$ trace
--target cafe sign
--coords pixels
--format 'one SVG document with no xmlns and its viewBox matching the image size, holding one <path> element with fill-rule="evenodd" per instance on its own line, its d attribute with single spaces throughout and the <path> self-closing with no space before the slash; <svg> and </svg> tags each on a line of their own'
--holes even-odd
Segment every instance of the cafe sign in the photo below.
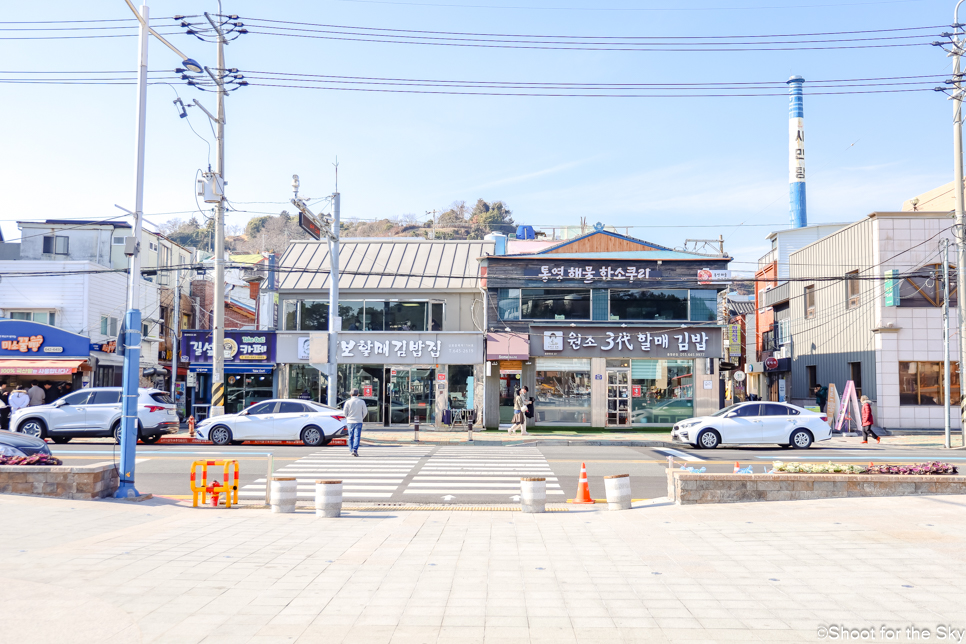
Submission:
<svg viewBox="0 0 966 644">
<path fill-rule="evenodd" d="M 531 326 L 530 335 L 531 354 L 537 356 L 582 357 L 661 358 L 714 358 L 722 356 L 722 334 L 720 326 L 647 327 L 626 325 L 622 326 L 583 326 L 551 327 Z"/>
<path fill-rule="evenodd" d="M 275 334 L 270 332 L 246 331 L 233 331 L 224 333 L 224 359 L 226 363 L 239 364 L 275 364 Z M 184 331 L 182 335 L 181 348 L 182 361 L 193 363 L 211 363 L 213 355 L 212 333 L 208 331 Z"/>
</svg>

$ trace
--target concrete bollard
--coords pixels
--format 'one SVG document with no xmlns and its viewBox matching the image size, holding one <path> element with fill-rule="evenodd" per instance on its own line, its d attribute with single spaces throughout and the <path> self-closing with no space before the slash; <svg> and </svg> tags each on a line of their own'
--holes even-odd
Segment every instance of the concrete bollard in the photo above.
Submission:
<svg viewBox="0 0 966 644">
<path fill-rule="evenodd" d="M 315 505 L 316 515 L 324 517 L 340 517 L 343 499 L 343 484 L 341 480 L 316 480 Z"/>
<path fill-rule="evenodd" d="M 271 511 L 274 513 L 292 513 L 295 511 L 297 495 L 297 482 L 295 478 L 278 477 L 274 477 L 271 482 Z"/>
<path fill-rule="evenodd" d="M 606 494 L 609 510 L 625 510 L 631 508 L 631 488 L 629 474 L 619 474 L 621 475 L 605 476 L 604 479 Z"/>
<path fill-rule="evenodd" d="M 414 437 L 413 442 L 419 442 L 419 416 L 415 417 L 414 428 Z"/>
<path fill-rule="evenodd" d="M 538 477 L 525 477 L 521 479 L 521 511 L 527 513 L 541 513 L 546 511 L 546 478 Z"/>
</svg>

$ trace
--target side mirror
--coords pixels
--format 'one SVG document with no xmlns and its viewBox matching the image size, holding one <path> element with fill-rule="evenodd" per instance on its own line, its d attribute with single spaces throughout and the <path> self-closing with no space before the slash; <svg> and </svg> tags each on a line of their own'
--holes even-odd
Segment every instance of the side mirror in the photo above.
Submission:
<svg viewBox="0 0 966 644">
<path fill-rule="evenodd" d="M 249 413 L 248 409 L 245 409 L 238 412 L 238 415 L 242 416 L 246 416 L 250 414 Z"/>
<path fill-rule="evenodd" d="M 724 416 L 726 417 L 724 418 L 729 418 L 737 416 L 737 413 L 735 412 L 730 412 Z"/>
<path fill-rule="evenodd" d="M 60 407 L 65 405 L 66 403 L 63 399 L 59 399 L 55 401 L 51 404 L 55 407 Z"/>
</svg>

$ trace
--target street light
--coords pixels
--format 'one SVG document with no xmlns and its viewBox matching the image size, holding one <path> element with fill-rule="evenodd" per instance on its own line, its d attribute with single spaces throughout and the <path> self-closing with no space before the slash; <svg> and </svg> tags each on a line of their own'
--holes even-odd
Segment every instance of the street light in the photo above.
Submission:
<svg viewBox="0 0 966 644">
<path fill-rule="evenodd" d="M 124 349 L 121 432 L 120 440 L 121 450 L 119 478 L 119 488 L 115 494 L 115 498 L 131 498 L 139 495 L 134 485 L 135 457 L 137 439 L 137 418 L 138 414 L 140 345 L 142 327 L 140 305 L 140 266 L 139 249 L 142 231 L 147 74 L 148 48 L 148 33 L 152 34 L 180 57 L 184 66 L 194 72 L 202 71 L 201 65 L 186 56 L 162 37 L 149 26 L 149 7 L 144 3 L 139 14 L 130 0 L 124 0 L 140 22 L 139 37 L 138 105 L 135 200 L 134 212 L 129 211 L 134 217 L 134 247 L 131 254 L 128 296 L 128 309 L 125 315 L 124 336 L 122 340 Z"/>
</svg>

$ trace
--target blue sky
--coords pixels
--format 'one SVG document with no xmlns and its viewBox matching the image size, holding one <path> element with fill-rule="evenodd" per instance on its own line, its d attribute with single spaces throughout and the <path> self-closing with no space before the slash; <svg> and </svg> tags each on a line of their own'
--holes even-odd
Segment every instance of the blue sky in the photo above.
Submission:
<svg viewBox="0 0 966 644">
<path fill-rule="evenodd" d="M 343 217 L 377 218 L 444 208 L 455 200 L 505 200 L 518 223 L 549 226 L 601 221 L 662 245 L 681 246 L 686 238 L 725 236 L 737 269 L 750 269 L 767 248 L 766 234 L 788 222 L 787 97 L 657 99 L 448 96 L 250 87 L 234 92 L 227 101 L 227 174 L 229 199 L 243 212 L 230 213 L 229 224 L 242 224 L 255 213 L 279 211 L 291 195 L 291 174 L 300 173 L 303 195 L 321 196 L 333 190 L 332 161 L 339 156 Z M 547 82 L 646 83 L 783 81 L 793 74 L 805 76 L 809 222 L 852 221 L 874 210 L 898 210 L 903 200 L 951 180 L 951 104 L 938 92 L 808 97 L 809 80 L 948 74 L 951 64 L 939 47 L 724 53 L 563 51 L 445 47 L 288 38 L 250 33 L 227 47 L 227 64 L 243 71 L 274 71 L 352 76 Z M 225 2 L 223 11 L 249 17 L 355 26 L 444 31 L 612 36 L 775 34 L 875 29 L 950 24 L 953 3 L 930 0 L 836 3 L 825 0 L 700 0 L 694 10 L 671 0 L 434 0 L 401 4 L 344 0 L 313 2 Z M 113 204 L 133 206 L 135 110 L 135 86 L 4 85 L 0 110 L 4 132 L 0 176 L 3 198 L 0 225 L 7 240 L 18 238 L 16 219 L 117 216 Z M 194 211 L 193 183 L 196 170 L 207 165 L 208 149 L 172 107 L 176 89 L 158 84 L 149 88 L 145 210 L 148 214 Z M 12 71 L 134 71 L 137 59 L 137 38 L 0 41 L 3 68 Z M 4 21 L 75 20 L 129 18 L 124 0 L 77 2 L 56 1 L 5 6 Z M 159 0 L 151 4 L 152 18 L 217 10 L 217 3 Z M 170 37 L 185 53 L 211 66 L 216 47 L 184 35 Z M 151 42 L 149 69 L 174 69 L 180 61 L 159 43 Z M 176 94 L 214 108 L 214 95 L 180 85 Z M 214 143 L 204 116 L 193 108 L 189 118 L 198 132 Z M 189 214 L 151 214 L 155 223 Z"/>
</svg>

